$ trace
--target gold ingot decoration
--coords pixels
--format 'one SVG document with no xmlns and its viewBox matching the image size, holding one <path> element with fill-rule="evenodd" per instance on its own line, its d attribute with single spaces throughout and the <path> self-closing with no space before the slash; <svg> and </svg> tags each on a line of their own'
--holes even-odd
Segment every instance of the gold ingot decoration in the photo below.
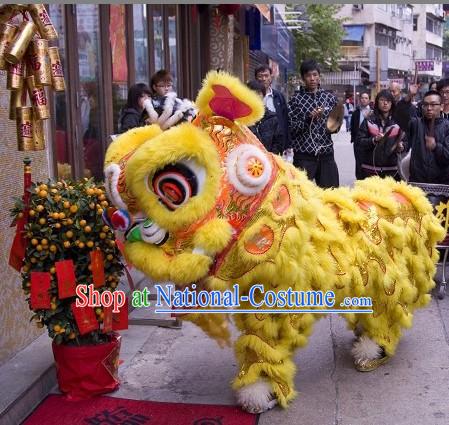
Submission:
<svg viewBox="0 0 449 425">
<path fill-rule="evenodd" d="M 34 150 L 33 135 L 33 107 L 18 107 L 16 110 L 17 139 L 18 143 L 18 151 L 30 151 Z"/>
<path fill-rule="evenodd" d="M 9 51 L 5 53 L 4 57 L 9 63 L 14 64 L 19 63 L 22 59 L 34 34 L 36 27 L 33 22 L 29 21 L 23 21 L 20 25 L 16 34 L 14 38 L 11 43 Z"/>
<path fill-rule="evenodd" d="M 31 100 L 32 105 L 34 109 L 34 116 L 40 120 L 47 119 L 50 117 L 50 113 L 47 99 L 44 87 L 35 84 L 35 76 L 30 76 L 26 78 L 29 96 Z"/>
<path fill-rule="evenodd" d="M 48 49 L 48 41 L 44 39 L 36 39 L 31 42 L 30 51 L 30 60 L 32 69 L 35 79 L 37 85 L 50 86 L 52 85 L 51 64 Z"/>
<path fill-rule="evenodd" d="M 16 120 L 16 108 L 24 106 L 22 101 L 23 89 L 18 89 L 20 90 L 12 90 L 10 93 L 10 102 L 9 119 L 12 120 Z"/>
<path fill-rule="evenodd" d="M 53 88 L 57 92 L 65 91 L 65 83 L 63 70 L 62 65 L 59 54 L 59 50 L 58 47 L 49 47 L 48 50 L 51 66 L 51 76 Z"/>
<path fill-rule="evenodd" d="M 32 127 L 32 128 L 33 150 L 37 151 L 46 149 L 45 148 L 45 143 L 44 128 L 43 121 L 35 118 L 33 118 Z"/>
<path fill-rule="evenodd" d="M 56 40 L 58 37 L 57 31 L 54 27 L 45 7 L 43 4 L 28 4 L 28 10 L 33 20 L 37 27 L 40 34 L 44 39 L 49 40 Z"/>
<path fill-rule="evenodd" d="M 12 40 L 13 40 L 17 30 L 17 26 L 6 23 L 1 25 L 3 26 L 0 28 L 0 70 L 7 70 L 9 63 L 5 59 L 5 52 L 9 51 Z"/>
<path fill-rule="evenodd" d="M 7 76 L 7 90 L 18 90 L 22 89 L 23 85 L 24 75 L 24 63 L 21 61 L 14 65 L 13 64 L 9 64 Z"/>
</svg>

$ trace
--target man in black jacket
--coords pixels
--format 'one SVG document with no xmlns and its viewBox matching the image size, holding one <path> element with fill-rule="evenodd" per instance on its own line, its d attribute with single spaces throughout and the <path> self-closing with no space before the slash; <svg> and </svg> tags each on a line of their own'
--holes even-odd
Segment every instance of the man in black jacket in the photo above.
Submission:
<svg viewBox="0 0 449 425">
<path fill-rule="evenodd" d="M 306 60 L 301 65 L 300 70 L 302 78 L 306 85 L 293 95 L 288 104 L 288 113 L 294 156 L 294 165 L 307 171 L 309 179 L 315 180 L 318 186 L 326 188 L 339 186 L 339 180 L 338 169 L 334 157 L 333 141 L 326 125 L 330 113 L 339 101 L 335 95 L 320 88 L 320 71 L 317 63 L 313 60 Z"/>
<path fill-rule="evenodd" d="M 411 148 L 410 171 L 410 182 L 428 183 L 449 184 L 449 121 L 441 117 L 441 95 L 436 91 L 429 91 L 424 96 L 422 104 L 423 114 L 423 118 L 417 118 L 413 119 L 410 125 L 408 139 L 409 147 Z"/>
<path fill-rule="evenodd" d="M 360 126 L 365 119 L 370 115 L 372 111 L 370 105 L 370 96 L 368 92 L 361 92 L 359 99 L 359 105 L 353 113 L 352 115 L 350 127 L 351 137 L 351 142 L 353 145 L 355 161 L 355 173 L 356 179 L 362 179 L 363 177 L 361 166 L 361 160 L 362 154 L 361 149 L 357 142 L 357 135 L 359 131 Z"/>
<path fill-rule="evenodd" d="M 260 82 L 265 86 L 266 93 L 264 97 L 264 103 L 267 109 L 276 113 L 282 134 L 283 142 L 283 150 L 289 149 L 291 147 L 289 126 L 288 119 L 288 112 L 287 103 L 283 94 L 280 92 L 272 88 L 272 69 L 266 65 L 262 65 L 255 69 L 255 79 Z"/>
</svg>

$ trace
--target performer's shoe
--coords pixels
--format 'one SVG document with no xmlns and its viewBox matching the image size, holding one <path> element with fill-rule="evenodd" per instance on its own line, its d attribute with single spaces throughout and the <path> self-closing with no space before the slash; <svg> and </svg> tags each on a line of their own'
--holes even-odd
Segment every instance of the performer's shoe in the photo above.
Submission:
<svg viewBox="0 0 449 425">
<path fill-rule="evenodd" d="M 382 357 L 374 359 L 359 359 L 354 361 L 355 368 L 359 371 L 362 372 L 369 372 L 375 370 L 380 366 L 384 364 L 388 361 L 390 357 L 386 355 L 382 356 Z"/>
</svg>

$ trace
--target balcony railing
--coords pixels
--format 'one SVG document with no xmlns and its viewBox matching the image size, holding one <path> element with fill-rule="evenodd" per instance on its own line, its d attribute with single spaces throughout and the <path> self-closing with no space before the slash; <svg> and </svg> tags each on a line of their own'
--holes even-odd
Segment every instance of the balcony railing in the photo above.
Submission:
<svg viewBox="0 0 449 425">
<path fill-rule="evenodd" d="M 361 46 L 341 46 L 341 52 L 342 58 L 343 60 L 362 59 L 368 59 L 368 49 Z"/>
</svg>

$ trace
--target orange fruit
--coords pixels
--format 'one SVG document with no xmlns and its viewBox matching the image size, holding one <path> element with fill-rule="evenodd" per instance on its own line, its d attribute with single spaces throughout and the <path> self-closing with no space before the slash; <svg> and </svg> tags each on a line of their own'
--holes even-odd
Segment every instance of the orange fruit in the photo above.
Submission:
<svg viewBox="0 0 449 425">
<path fill-rule="evenodd" d="M 102 231 L 104 232 L 108 232 L 109 230 L 109 226 L 106 225 L 102 227 Z"/>
<path fill-rule="evenodd" d="M 92 248 L 94 246 L 94 242 L 92 241 L 88 241 L 86 244 L 87 247 Z"/>
<path fill-rule="evenodd" d="M 85 245 L 84 242 L 79 242 L 78 247 L 80 248 L 84 248 Z"/>
<path fill-rule="evenodd" d="M 40 218 L 39 220 L 39 224 L 44 225 L 46 223 L 46 219 L 44 218 Z"/>
<path fill-rule="evenodd" d="M 91 196 L 94 195 L 95 191 L 93 190 L 95 189 L 89 188 L 86 190 L 87 195 Z"/>
<path fill-rule="evenodd" d="M 72 205 L 71 207 L 70 205 L 70 212 L 72 213 L 76 213 L 78 211 L 78 207 L 76 205 Z"/>
<path fill-rule="evenodd" d="M 61 330 L 61 326 L 57 325 L 56 324 L 53 328 L 53 329 L 55 332 L 59 332 Z"/>
<path fill-rule="evenodd" d="M 71 205 L 70 202 L 66 201 L 63 203 L 63 207 L 67 209 L 70 208 Z"/>
<path fill-rule="evenodd" d="M 51 244 L 49 248 L 51 252 L 56 252 L 57 250 L 57 249 L 56 245 Z"/>
<path fill-rule="evenodd" d="M 90 233 L 92 230 L 93 229 L 89 226 L 86 226 L 85 225 L 84 230 L 86 233 Z"/>
<path fill-rule="evenodd" d="M 39 242 L 38 241 L 36 238 L 34 238 L 31 240 L 31 244 L 34 245 L 38 245 Z"/>
<path fill-rule="evenodd" d="M 108 254 L 106 258 L 107 258 L 107 260 L 111 261 L 113 259 L 113 255 L 112 254 Z"/>
<path fill-rule="evenodd" d="M 38 197 L 45 198 L 46 198 L 48 194 L 49 193 L 45 190 L 40 190 L 38 194 L 40 196 Z"/>
<path fill-rule="evenodd" d="M 37 204 L 36 209 L 38 212 L 42 212 L 44 210 L 44 206 L 42 205 L 38 205 Z"/>
<path fill-rule="evenodd" d="M 59 219 L 64 219 L 66 217 L 65 213 L 61 212 L 60 214 L 59 212 Z"/>
<path fill-rule="evenodd" d="M 34 210 L 30 210 L 29 212 L 29 216 L 33 217 L 37 214 L 36 213 Z"/>
<path fill-rule="evenodd" d="M 97 213 L 98 215 L 102 215 L 103 213 L 103 209 L 99 208 L 98 210 L 97 208 Z"/>
<path fill-rule="evenodd" d="M 33 257 L 32 257 L 30 261 L 30 262 L 34 264 L 37 263 L 37 259 Z"/>
<path fill-rule="evenodd" d="M 86 220 L 82 219 L 84 220 L 80 220 L 79 225 L 82 227 L 86 226 L 87 223 Z"/>
<path fill-rule="evenodd" d="M 69 230 L 69 231 L 66 232 L 67 239 L 68 238 L 72 238 L 74 234 L 73 233 L 73 232 Z"/>
<path fill-rule="evenodd" d="M 101 195 L 97 198 L 101 201 L 106 200 L 106 196 L 103 194 Z"/>
<path fill-rule="evenodd" d="M 51 310 L 56 310 L 57 306 L 55 303 L 51 303 Z"/>
<path fill-rule="evenodd" d="M 100 239 L 105 239 L 107 235 L 105 234 L 107 233 L 102 232 L 101 231 L 99 235 Z"/>
<path fill-rule="evenodd" d="M 59 195 L 56 195 L 54 198 L 55 201 L 58 202 L 63 198 Z"/>
<path fill-rule="evenodd" d="M 92 202 L 89 204 L 89 208 L 93 210 L 94 208 L 95 210 L 96 204 L 93 202 Z"/>
<path fill-rule="evenodd" d="M 69 339 L 75 339 L 76 337 L 76 336 L 75 332 L 70 332 L 70 334 L 68 336 Z"/>
<path fill-rule="evenodd" d="M 59 229 L 60 227 L 61 229 L 61 224 L 60 223 L 56 223 L 55 226 L 55 228 Z"/>
<path fill-rule="evenodd" d="M 65 248 L 69 248 L 71 245 L 70 241 L 64 241 L 63 245 L 64 245 Z"/>
<path fill-rule="evenodd" d="M 44 239 L 41 240 L 42 245 L 47 245 L 48 244 L 48 240 L 44 238 Z"/>
<path fill-rule="evenodd" d="M 72 225 L 73 224 L 73 220 L 69 218 L 68 220 L 67 218 L 67 223 L 68 225 Z"/>
<path fill-rule="evenodd" d="M 58 190 L 54 188 L 49 191 L 53 194 L 59 193 L 58 192 Z"/>
<path fill-rule="evenodd" d="M 56 272 L 56 271 L 55 267 L 51 267 L 49 271 L 50 271 L 51 274 L 55 274 Z"/>
<path fill-rule="evenodd" d="M 58 219 L 59 217 L 59 213 L 55 212 L 51 214 L 51 217 L 54 219 Z"/>
<path fill-rule="evenodd" d="M 43 248 L 42 245 L 41 246 L 40 244 L 36 246 L 36 250 L 39 252 L 41 252 Z"/>
</svg>

